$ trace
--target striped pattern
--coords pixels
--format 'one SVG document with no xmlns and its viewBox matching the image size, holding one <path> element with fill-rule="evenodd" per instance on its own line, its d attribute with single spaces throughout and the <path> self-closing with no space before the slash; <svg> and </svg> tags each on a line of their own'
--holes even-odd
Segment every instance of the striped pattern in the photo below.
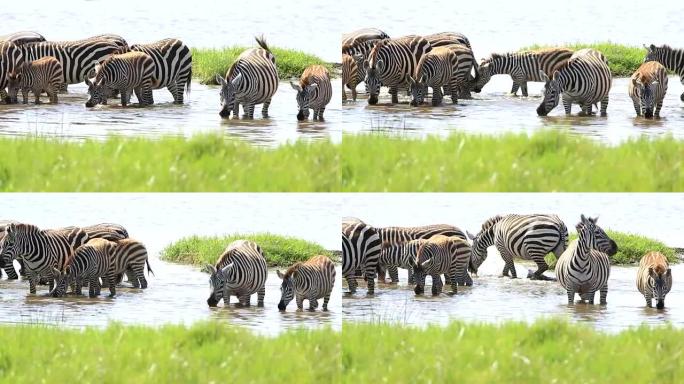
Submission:
<svg viewBox="0 0 684 384">
<path fill-rule="evenodd" d="M 58 103 L 57 93 L 62 82 L 62 66 L 56 58 L 48 56 L 32 62 L 26 61 L 19 66 L 16 72 L 11 72 L 8 76 L 8 90 L 10 102 L 17 103 L 17 94 L 21 90 L 23 104 L 27 104 L 29 90 L 34 94 L 36 104 L 40 104 L 40 96 L 43 91 L 47 93 L 51 103 Z"/>
<path fill-rule="evenodd" d="M 550 79 L 546 73 L 540 72 L 540 77 L 545 83 L 543 94 L 543 100 L 537 109 L 538 116 L 546 116 L 559 102 L 561 94 L 566 115 L 570 115 L 572 103 L 579 104 L 582 110 L 580 115 L 586 116 L 593 115 L 592 106 L 600 102 L 601 106 L 600 110 L 601 116 L 606 116 L 609 99 L 609 93 L 612 82 L 612 75 L 605 56 L 601 53 L 593 49 L 583 49 L 574 53 L 568 61 L 558 67 L 553 73 Z"/>
<path fill-rule="evenodd" d="M 92 80 L 87 79 L 89 99 L 86 103 L 86 107 L 93 107 L 99 104 L 106 104 L 111 91 L 117 90 L 121 95 L 121 105 L 125 108 L 129 103 L 131 95 L 134 91 L 140 105 L 150 105 L 154 103 L 152 91 L 156 83 L 154 76 L 155 65 L 153 59 L 144 52 L 129 52 L 111 56 L 95 67 L 95 76 Z"/>
<path fill-rule="evenodd" d="M 412 265 L 414 272 L 416 284 L 414 291 L 417 295 L 423 294 L 425 285 L 425 279 L 428 274 L 432 279 L 432 295 L 440 295 L 443 285 L 440 275 L 446 275 L 446 281 L 451 284 L 453 294 L 457 292 L 458 281 L 464 281 L 470 278 L 468 275 L 467 268 L 470 259 L 471 251 L 471 247 L 465 240 L 455 237 L 449 237 L 441 235 L 436 235 L 427 240 L 427 242 L 420 247 L 418 254 Z"/>
<path fill-rule="evenodd" d="M 83 284 L 89 284 L 89 297 L 93 298 L 99 296 L 101 288 L 100 279 L 107 285 L 109 285 L 111 296 L 115 295 L 115 281 L 114 277 L 110 275 L 112 268 L 112 258 L 116 243 L 100 238 L 89 240 L 86 244 L 81 246 L 75 250 L 74 255 L 67 262 L 62 270 L 56 269 L 53 270 L 57 283 L 51 293 L 52 297 L 60 297 L 66 295 L 66 288 L 68 284 L 75 284 L 75 294 L 82 295 L 81 288 Z"/>
<path fill-rule="evenodd" d="M 23 58 L 22 53 L 18 46 L 10 42 L 4 41 L 0 41 L 0 98 L 6 103 L 10 103 L 10 99 L 6 91 L 8 78 L 7 77 L 8 74 L 15 71 L 22 62 Z"/>
<path fill-rule="evenodd" d="M 645 61 L 657 61 L 667 68 L 667 70 L 672 71 L 678 74 L 682 83 L 684 84 L 684 49 L 678 48 L 673 48 L 667 45 L 657 46 L 652 44 L 646 49 L 648 50 Z M 684 91 L 680 96 L 680 100 L 684 101 Z"/>
<path fill-rule="evenodd" d="M 420 238 L 406 242 L 390 243 L 383 243 L 378 262 L 380 269 L 387 269 L 389 273 L 392 283 L 399 283 L 398 270 L 398 266 L 408 270 L 408 284 L 414 284 L 415 282 L 412 266 L 412 262 L 417 257 L 419 248 L 429 240 Z"/>
<path fill-rule="evenodd" d="M 637 116 L 643 116 L 647 118 L 660 117 L 660 112 L 667 89 L 668 85 L 667 71 L 663 65 L 656 61 L 650 61 L 642 64 L 632 76 L 628 86 L 628 93 L 632 100 L 635 110 Z"/>
<path fill-rule="evenodd" d="M 23 267 L 26 271 L 30 284 L 29 290 L 31 294 L 36 294 L 36 285 L 42 277 L 48 278 L 50 292 L 54 287 L 54 278 L 53 273 L 54 269 L 62 270 L 67 260 L 73 253 L 76 247 L 83 244 L 72 244 L 70 239 L 82 239 L 83 242 L 87 241 L 87 235 L 78 229 L 71 236 L 65 232 L 52 232 L 48 230 L 41 230 L 36 226 L 28 224 L 18 224 L 10 223 L 6 228 L 4 237 L 0 245 L 1 251 L 0 257 L 6 265 L 20 256 L 24 262 Z"/>
<path fill-rule="evenodd" d="M 257 302 L 258 306 L 264 306 L 265 286 L 267 275 L 267 265 L 261 249 L 256 243 L 246 240 L 236 240 L 227 247 L 215 265 L 207 265 L 206 269 L 210 274 L 211 293 L 207 301 L 209 307 L 215 307 L 223 298 L 224 306 L 230 305 L 230 296 L 237 296 L 240 305 L 250 306 L 250 295 L 257 293 L 258 298 Z"/>
<path fill-rule="evenodd" d="M 192 55 L 191 51 L 181 40 L 175 39 L 165 39 L 149 44 L 135 44 L 129 48 L 133 51 L 137 51 L 146 53 L 154 60 L 154 78 L 157 82 L 154 88 L 162 88 L 166 87 L 173 97 L 175 104 L 182 104 L 184 100 L 183 96 L 184 90 L 190 93 L 192 72 Z"/>
<path fill-rule="evenodd" d="M 381 86 L 389 87 L 389 92 L 392 98 L 392 103 L 398 103 L 398 90 L 409 90 L 410 83 L 408 79 L 414 74 L 421 57 L 432 49 L 428 41 L 422 37 L 413 35 L 396 39 L 380 40 L 372 49 L 368 58 L 364 63 L 366 92 L 369 96 L 368 102 L 372 105 L 377 104 Z"/>
<path fill-rule="evenodd" d="M 608 280 L 610 272 L 610 261 L 608 255 L 596 249 L 596 219 L 587 218 L 582 214 L 581 221 L 576 227 L 579 236 L 558 259 L 555 270 L 558 281 L 567 292 L 568 304 L 573 304 L 575 293 L 579 294 L 583 302 L 587 300 L 590 304 L 594 303 L 595 292 L 600 290 L 600 304 L 606 304 L 608 288 Z"/>
<path fill-rule="evenodd" d="M 309 113 L 309 109 L 313 109 L 313 120 L 324 120 L 323 115 L 326 107 L 332 97 L 332 87 L 328 70 L 323 65 L 311 65 L 304 70 L 298 83 L 291 82 L 291 85 L 297 93 L 296 98 L 299 109 L 297 120 L 303 120 L 308 119 Z"/>
<path fill-rule="evenodd" d="M 423 36 L 429 43 L 432 48 L 451 45 L 463 45 L 472 50 L 469 39 L 464 35 L 460 33 L 452 32 L 440 32 L 434 34 Z"/>
<path fill-rule="evenodd" d="M 220 117 L 229 118 L 232 111 L 236 118 L 239 114 L 239 105 L 242 104 L 245 118 L 253 119 L 255 105 L 263 103 L 262 114 L 264 118 L 268 117 L 268 110 L 272 97 L 278 89 L 278 75 L 275 58 L 263 38 L 255 38 L 261 48 L 252 48 L 242 52 L 230 68 L 225 77 L 217 75 L 216 80 L 221 85 L 220 98 L 222 108 L 220 112 Z"/>
<path fill-rule="evenodd" d="M 342 226 L 342 243 L 343 265 L 342 274 L 347 281 L 350 293 L 355 293 L 357 288 L 356 276 L 355 273 L 357 268 L 361 268 L 367 283 L 367 294 L 374 295 L 376 272 L 381 245 L 380 237 L 376 229 L 357 219 L 354 220 L 343 221 Z"/>
<path fill-rule="evenodd" d="M 468 234 L 472 241 L 472 257 L 469 267 L 472 273 L 476 273 L 479 267 L 486 258 L 488 247 L 495 245 L 505 263 L 502 275 L 517 278 L 515 267 L 513 259 L 518 258 L 534 261 L 538 267 L 537 271 L 527 277 L 534 279 L 549 279 L 542 274 L 547 270 L 548 266 L 544 258 L 548 253 L 553 252 L 558 258 L 568 246 L 568 229 L 558 215 L 536 214 L 524 215 L 510 214 L 503 216 L 498 215 L 490 218 L 483 223 L 480 232 L 476 235 Z"/>
<path fill-rule="evenodd" d="M 278 269 L 277 274 L 282 281 L 281 288 L 281 299 L 278 305 L 279 310 L 284 311 L 289 303 L 295 296 L 298 310 L 303 310 L 303 302 L 305 299 L 309 301 L 309 310 L 314 311 L 318 306 L 318 299 L 323 298 L 322 310 L 326 311 L 327 307 L 334 284 L 336 275 L 334 263 L 327 257 L 322 255 L 317 255 L 304 262 L 299 262 L 289 268 L 282 274 Z"/>
<path fill-rule="evenodd" d="M 27 43 L 47 41 L 41 34 L 33 31 L 19 31 L 21 32 L 16 32 L 8 35 L 0 36 L 0 41 L 7 41 L 13 43 L 17 45 L 21 45 Z"/>
<path fill-rule="evenodd" d="M 411 105 L 416 106 L 422 103 L 426 95 L 427 87 L 433 88 L 432 105 L 436 106 L 441 104 L 443 97 L 442 89 L 451 96 L 452 102 L 456 104 L 461 93 L 468 92 L 468 80 L 475 61 L 471 49 L 464 45 L 458 44 L 452 44 L 434 48 L 428 53 L 422 56 L 419 62 L 414 75 L 409 79 L 412 98 Z"/>
<path fill-rule="evenodd" d="M 524 52 L 517 52 L 501 54 L 493 54 L 487 59 L 480 64 L 478 72 L 478 79 L 473 87 L 474 91 L 479 93 L 486 83 L 488 83 L 492 76 L 500 74 L 506 74 L 510 75 L 513 82 L 511 90 L 511 95 L 516 95 L 519 88 L 523 96 L 528 97 L 527 81 L 538 82 L 543 81 L 540 71 L 542 71 L 546 74 L 553 74 L 556 68 L 569 60 L 573 53 L 573 50 L 562 48 L 550 48 L 536 51 Z"/>
<path fill-rule="evenodd" d="M 360 45 L 369 41 L 374 42 L 378 40 L 381 40 L 390 38 L 388 34 L 381 30 L 377 28 L 363 28 L 349 33 L 343 34 L 342 39 L 342 47 L 352 48 Z"/>
<path fill-rule="evenodd" d="M 110 283 L 110 288 L 111 296 L 116 295 L 115 287 L 118 277 L 124 273 L 128 275 L 130 283 L 136 288 L 147 289 L 148 283 L 144 274 L 145 266 L 147 266 L 147 272 L 154 274 L 150 267 L 147 249 L 142 242 L 128 238 L 117 241 L 112 256 L 112 263 L 110 271 L 110 275 L 115 281 Z"/>
<path fill-rule="evenodd" d="M 672 285 L 672 274 L 665 256 L 659 252 L 652 251 L 643 256 L 640 262 L 636 280 L 637 288 L 644 297 L 648 307 L 652 307 L 652 299 L 656 298 L 656 308 L 663 309 L 665 305 L 665 296 L 670 292 Z"/>
<path fill-rule="evenodd" d="M 353 56 L 346 54 L 342 54 L 342 95 L 343 101 L 347 101 L 347 95 L 345 90 L 345 86 L 351 90 L 352 100 L 356 102 L 357 95 L 356 86 L 363 81 L 365 74 L 362 63 L 363 59 L 362 57 L 360 66 L 358 62 Z"/>
</svg>

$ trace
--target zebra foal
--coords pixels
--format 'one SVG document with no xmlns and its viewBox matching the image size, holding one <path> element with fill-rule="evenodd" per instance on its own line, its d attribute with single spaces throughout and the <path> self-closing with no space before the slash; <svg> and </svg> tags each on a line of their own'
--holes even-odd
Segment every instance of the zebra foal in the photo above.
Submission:
<svg viewBox="0 0 684 384">
<path fill-rule="evenodd" d="M 321 255 L 313 257 L 306 261 L 297 263 L 292 266 L 282 273 L 278 270 L 277 275 L 282 281 L 281 288 L 281 299 L 278 305 L 279 310 L 284 311 L 289 302 L 296 298 L 297 307 L 300 312 L 303 308 L 303 302 L 305 299 L 309 301 L 309 310 L 314 311 L 318 306 L 318 299 L 323 298 L 322 310 L 326 311 L 330 297 L 334 284 L 336 274 L 334 264 L 328 257 Z"/>
</svg>

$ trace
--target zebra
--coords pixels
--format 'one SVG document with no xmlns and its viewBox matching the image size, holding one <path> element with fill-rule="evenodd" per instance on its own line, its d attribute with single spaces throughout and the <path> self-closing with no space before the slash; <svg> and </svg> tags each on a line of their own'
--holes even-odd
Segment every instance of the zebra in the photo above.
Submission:
<svg viewBox="0 0 684 384">
<path fill-rule="evenodd" d="M 59 61 L 55 57 L 48 56 L 32 62 L 26 61 L 20 64 L 16 72 L 11 72 L 8 76 L 8 92 L 11 103 L 17 103 L 17 95 L 20 89 L 22 93 L 23 104 L 27 104 L 29 90 L 34 94 L 36 104 L 40 104 L 40 95 L 44 91 L 49 95 L 50 102 L 54 104 L 58 102 L 57 92 L 61 83 L 62 73 L 62 67 Z"/>
<path fill-rule="evenodd" d="M 110 283 L 110 292 L 112 297 L 116 294 L 115 285 L 118 281 L 120 276 L 124 273 L 128 274 L 128 279 L 134 288 L 147 289 L 148 283 L 144 274 L 145 266 L 147 266 L 148 275 L 153 272 L 150 266 L 147 249 L 142 242 L 130 238 L 127 238 L 116 241 L 112 256 L 112 268 L 110 271 L 110 277 L 115 280 Z"/>
<path fill-rule="evenodd" d="M 558 258 L 568 246 L 568 230 L 564 223 L 557 215 L 547 214 L 532 214 L 526 215 L 510 214 L 505 216 L 497 215 L 489 218 L 482 224 L 480 232 L 476 235 L 467 232 L 468 236 L 472 241 L 472 256 L 468 267 L 472 273 L 476 273 L 479 267 L 487 257 L 487 248 L 495 245 L 505 263 L 502 275 L 517 278 L 514 262 L 515 257 L 534 261 L 539 269 L 528 277 L 532 279 L 549 280 L 543 273 L 549 268 L 544 258 L 547 254 L 553 252 Z"/>
<path fill-rule="evenodd" d="M 406 76 L 414 74 L 419 61 L 423 55 L 428 53 L 432 49 L 428 41 L 423 37 L 412 35 L 396 39 L 380 40 L 375 45 L 364 62 L 364 68 L 366 75 L 364 79 L 366 91 L 369 96 L 368 103 L 372 105 L 377 104 L 381 85 L 389 87 L 392 103 L 398 103 L 398 89 L 409 89 L 409 83 Z"/>
<path fill-rule="evenodd" d="M 30 294 L 36 294 L 36 285 L 42 276 L 47 277 L 50 291 L 54 289 L 54 280 L 53 269 L 62 269 L 77 247 L 87 242 L 87 234 L 81 230 L 77 229 L 71 233 L 63 232 L 52 232 L 48 230 L 41 230 L 34 225 L 9 223 L 5 230 L 5 235 L 0 244 L 1 253 L 0 257 L 6 265 L 20 256 L 24 262 L 22 267 L 26 269 L 30 284 L 29 289 Z M 79 242 L 74 243 L 75 239 Z"/>
<path fill-rule="evenodd" d="M 106 104 L 111 91 L 115 90 L 121 92 L 121 106 L 126 107 L 130 100 L 131 93 L 134 91 L 140 105 L 150 105 L 154 104 L 152 89 L 156 87 L 157 81 L 154 77 L 155 64 L 153 59 L 146 53 L 137 51 L 113 55 L 109 57 L 95 67 L 95 75 L 93 79 L 85 79 L 88 89 L 89 98 L 85 105 L 88 109 L 98 104 Z"/>
<path fill-rule="evenodd" d="M 14 72 L 23 61 L 22 53 L 18 45 L 8 41 L 0 41 L 0 98 L 8 105 L 11 101 L 6 91 L 8 79 L 7 74 Z"/>
<path fill-rule="evenodd" d="M 663 65 L 667 70 L 675 72 L 679 75 L 681 83 L 684 84 L 684 49 L 678 48 L 673 48 L 667 45 L 657 46 L 652 44 L 648 47 L 644 46 L 648 51 L 644 61 L 657 61 Z M 680 96 L 681 101 L 684 101 L 684 91 Z"/>
<path fill-rule="evenodd" d="M 422 56 L 417 66 L 413 76 L 407 76 L 410 86 L 412 98 L 411 105 L 416 106 L 423 102 L 428 86 L 433 88 L 432 106 L 436 106 L 441 104 L 443 96 L 442 89 L 451 96 L 452 103 L 456 104 L 460 93 L 469 92 L 467 88 L 468 80 L 471 70 L 475 64 L 474 57 L 470 48 L 460 44 L 453 44 L 434 48 L 428 53 Z"/>
<path fill-rule="evenodd" d="M 110 288 L 110 297 L 113 297 L 115 293 L 115 279 L 110 274 L 112 270 L 113 254 L 116 247 L 116 243 L 100 238 L 90 240 L 85 244 L 76 249 L 73 256 L 69 258 L 63 269 L 53 268 L 53 273 L 57 282 L 54 289 L 49 293 L 54 297 L 60 297 L 65 295 L 67 284 L 75 284 L 75 294 L 81 295 L 81 288 L 83 283 L 89 284 L 89 297 L 93 298 L 99 296 L 101 288 L 100 280 Z"/>
<path fill-rule="evenodd" d="M 447 277 L 446 282 L 451 284 L 453 294 L 457 293 L 457 289 L 458 281 L 464 281 L 469 278 L 467 268 L 470 258 L 471 248 L 467 241 L 457 237 L 450 237 L 442 235 L 437 235 L 426 240 L 428 241 L 419 248 L 416 258 L 411 261 L 411 266 L 414 272 L 416 285 L 414 291 L 416 295 L 424 294 L 425 279 L 428 274 L 432 279 L 432 296 L 441 294 L 443 284 L 440 275 L 445 274 Z"/>
<path fill-rule="evenodd" d="M 0 41 L 8 41 L 17 45 L 21 45 L 26 43 L 39 42 L 46 41 L 45 37 L 37 32 L 31 31 L 19 31 L 21 32 L 16 32 L 8 35 L 0 36 Z"/>
<path fill-rule="evenodd" d="M 440 32 L 434 34 L 423 36 L 430 44 L 430 46 L 434 48 L 437 47 L 457 44 L 466 46 L 467 48 L 472 49 L 469 39 L 461 33 L 451 32 Z"/>
<path fill-rule="evenodd" d="M 342 54 L 342 95 L 343 101 L 347 101 L 347 95 L 345 91 L 345 86 L 351 90 L 352 100 L 355 101 L 357 97 L 356 86 L 363 81 L 365 74 L 363 71 L 363 65 L 359 65 L 356 59 L 350 55 L 346 54 Z"/>
<path fill-rule="evenodd" d="M 286 307 L 295 296 L 298 310 L 303 310 L 303 302 L 305 299 L 309 300 L 309 310 L 312 311 L 318 307 L 318 299 L 323 298 L 322 310 L 326 311 L 335 280 L 336 273 L 334 264 L 328 257 L 321 255 L 317 255 L 304 262 L 299 262 L 295 264 L 282 273 L 278 269 L 277 274 L 282 281 L 281 288 L 281 299 L 278 305 L 279 311 L 285 311 Z"/>
<path fill-rule="evenodd" d="M 608 280 L 610 272 L 610 260 L 607 254 L 597 249 L 596 226 L 597 218 L 587 218 L 581 214 L 581 222 L 576 225 L 579 239 L 574 241 L 558 260 L 555 268 L 558 281 L 567 292 L 568 304 L 573 304 L 575 293 L 579 294 L 583 302 L 587 300 L 590 304 L 594 303 L 595 292 L 600 290 L 600 304 L 605 305 L 608 289 Z"/>
<path fill-rule="evenodd" d="M 510 94 L 517 95 L 518 89 L 521 89 L 522 96 L 528 97 L 527 81 L 538 82 L 542 81 L 540 70 L 547 74 L 553 74 L 556 68 L 569 60 L 573 53 L 572 50 L 564 48 L 550 48 L 535 51 L 519 52 L 500 54 L 493 53 L 487 60 L 483 60 L 479 65 L 478 78 L 472 87 L 475 92 L 479 93 L 482 89 L 489 81 L 493 75 L 504 74 L 510 75 L 513 82 Z"/>
<path fill-rule="evenodd" d="M 411 240 L 407 242 L 389 243 L 383 243 L 379 256 L 378 264 L 380 268 L 387 268 L 392 283 L 399 283 L 398 272 L 398 267 L 404 268 L 408 270 L 408 284 L 415 284 L 414 274 L 411 265 L 411 260 L 415 260 L 418 253 L 419 248 L 429 240 L 420 238 L 415 240 Z M 384 276 L 378 279 L 384 281 Z"/>
<path fill-rule="evenodd" d="M 114 34 L 102 34 L 94 36 L 85 39 L 88 40 L 106 40 L 110 41 L 119 47 L 118 53 L 123 53 L 128 52 L 131 48 L 126 40 L 122 37 L 118 35 Z"/>
<path fill-rule="evenodd" d="M 652 251 L 644 255 L 640 261 L 636 282 L 638 291 L 645 297 L 647 307 L 652 307 L 652 299 L 656 298 L 656 308 L 663 309 L 665 305 L 665 296 L 670 292 L 672 285 L 672 274 L 666 257 L 661 252 Z"/>
<path fill-rule="evenodd" d="M 239 105 L 243 104 L 244 118 L 253 119 L 255 105 L 263 103 L 262 116 L 267 119 L 271 99 L 278 87 L 278 74 L 276 66 L 276 59 L 263 37 L 255 38 L 260 48 L 251 48 L 242 52 L 230 68 L 224 78 L 217 73 L 216 80 L 221 86 L 220 99 L 222 107 L 219 114 L 223 118 L 229 118 L 231 110 L 236 118 L 239 114 Z"/>
<path fill-rule="evenodd" d="M 325 108 L 332 98 L 332 87 L 328 70 L 323 65 L 311 65 L 304 70 L 298 83 L 292 82 L 290 83 L 293 89 L 297 92 L 296 98 L 299 109 L 297 116 L 298 121 L 308 119 L 309 109 L 313 109 L 313 119 L 324 121 L 323 115 Z"/>
<path fill-rule="evenodd" d="M 628 88 L 628 92 L 633 102 L 637 117 L 642 116 L 650 119 L 654 117 L 659 118 L 664 98 L 667 91 L 668 83 L 667 72 L 664 66 L 656 61 L 650 61 L 642 64 L 632 76 Z"/>
<path fill-rule="evenodd" d="M 175 39 L 164 39 L 162 40 L 148 44 L 135 44 L 130 47 L 130 51 L 137 51 L 146 53 L 153 59 L 155 64 L 154 77 L 158 83 L 156 84 L 155 88 L 161 88 L 166 87 L 173 97 L 175 104 L 183 104 L 183 91 L 190 93 L 192 73 L 192 55 L 191 51 L 181 40 Z"/>
<path fill-rule="evenodd" d="M 347 281 L 349 289 L 352 294 L 356 292 L 357 285 L 356 278 L 356 268 L 362 268 L 367 284 L 367 295 L 374 295 L 376 272 L 379 255 L 381 248 L 381 240 L 376 229 L 359 220 L 353 221 L 343 221 L 342 226 L 342 242 L 343 264 L 342 274 Z"/>
<path fill-rule="evenodd" d="M 592 105 L 601 103 L 600 116 L 606 116 L 612 79 L 612 75 L 605 56 L 597 50 L 591 49 L 582 49 L 572 54 L 569 60 L 555 69 L 551 78 L 543 71 L 539 72 L 541 78 L 545 83 L 543 93 L 544 97 L 537 110 L 538 116 L 546 116 L 559 102 L 561 93 L 566 115 L 570 115 L 572 103 L 578 103 L 582 109 L 580 116 L 588 116 L 592 114 Z"/>
<path fill-rule="evenodd" d="M 216 307 L 222 298 L 226 307 L 230 304 L 230 296 L 236 296 L 241 306 L 250 306 L 250 295 L 257 293 L 257 304 L 260 308 L 264 305 L 265 289 L 265 284 L 267 277 L 267 265 L 261 247 L 249 240 L 236 240 L 229 245 L 219 258 L 215 265 L 207 264 L 205 270 L 210 273 L 211 293 L 206 303 L 211 307 Z"/>
<path fill-rule="evenodd" d="M 386 33 L 378 28 L 363 28 L 346 34 L 343 34 L 342 39 L 342 47 L 346 46 L 351 47 L 364 43 L 368 41 L 374 41 L 388 39 L 391 37 Z"/>
</svg>

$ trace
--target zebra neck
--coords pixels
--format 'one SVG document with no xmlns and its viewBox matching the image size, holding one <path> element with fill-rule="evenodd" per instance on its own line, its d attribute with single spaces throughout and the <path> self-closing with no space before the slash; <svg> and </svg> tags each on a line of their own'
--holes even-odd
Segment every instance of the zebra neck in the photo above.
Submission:
<svg viewBox="0 0 684 384">
<path fill-rule="evenodd" d="M 588 262 L 590 254 L 591 248 L 591 239 L 581 238 L 578 241 L 577 247 L 575 251 L 575 257 L 580 260 L 584 262 Z"/>
</svg>

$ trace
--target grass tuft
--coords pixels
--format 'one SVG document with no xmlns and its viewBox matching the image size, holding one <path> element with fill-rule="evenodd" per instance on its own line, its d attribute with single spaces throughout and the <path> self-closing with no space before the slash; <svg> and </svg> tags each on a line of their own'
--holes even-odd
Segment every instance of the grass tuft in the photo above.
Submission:
<svg viewBox="0 0 684 384">
<path fill-rule="evenodd" d="M 235 240 L 244 239 L 253 241 L 262 247 L 268 266 L 287 267 L 297 262 L 306 260 L 313 256 L 322 254 L 328 256 L 334 261 L 340 261 L 335 259 L 334 255 L 318 244 L 297 238 L 277 235 L 269 233 L 257 233 L 253 234 L 234 234 L 223 236 L 192 236 L 181 239 L 169 245 L 163 249 L 160 255 L 161 259 L 173 262 L 197 265 L 214 264 L 227 246 Z"/>
</svg>

